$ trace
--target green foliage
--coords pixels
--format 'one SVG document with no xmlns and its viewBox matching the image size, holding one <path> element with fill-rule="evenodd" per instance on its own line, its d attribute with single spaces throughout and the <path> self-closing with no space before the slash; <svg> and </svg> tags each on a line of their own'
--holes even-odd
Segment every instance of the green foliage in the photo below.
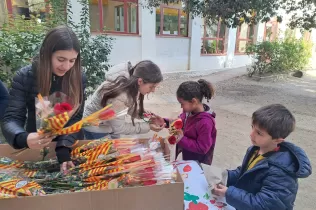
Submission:
<svg viewBox="0 0 316 210">
<path fill-rule="evenodd" d="M 9 23 L 4 25 L 0 31 L 0 80 L 8 84 L 9 85 L 12 78 L 16 70 L 23 66 L 30 64 L 32 59 L 36 54 L 39 48 L 40 44 L 43 39 L 45 35 L 46 28 L 45 24 L 39 24 L 37 21 L 37 17 L 32 16 L 31 20 L 25 21 L 23 17 L 17 17 Z"/>
<path fill-rule="evenodd" d="M 75 23 L 71 18 L 72 12 L 72 6 L 65 0 L 51 0 L 50 13 L 44 21 L 39 22 L 37 16 L 32 16 L 30 20 L 25 20 L 24 17 L 15 17 L 11 19 L 9 23 L 3 25 L 0 31 L 0 79 L 10 86 L 12 78 L 16 71 L 20 68 L 31 63 L 32 59 L 39 51 L 39 49 L 47 31 L 56 26 L 64 24 L 70 26 L 76 33 L 79 39 L 81 46 L 81 53 L 82 65 L 87 77 L 88 82 L 86 94 L 91 94 L 96 87 L 105 80 L 105 71 L 107 71 L 109 67 L 108 60 L 112 47 L 112 39 L 105 34 L 101 34 L 93 37 L 90 32 L 89 17 L 89 0 L 79 0 L 82 7 L 80 14 L 80 19 L 79 23 Z M 65 10 L 67 3 L 67 13 Z"/>
<path fill-rule="evenodd" d="M 182 0 L 181 2 L 184 6 L 185 11 L 189 11 L 194 16 L 202 16 L 208 21 L 216 21 L 220 16 L 227 26 L 236 27 L 244 22 L 254 24 L 261 22 L 267 22 L 272 18 L 277 16 L 278 22 L 282 21 L 283 13 L 279 12 L 283 10 L 285 14 L 290 15 L 290 28 L 303 28 L 307 30 L 312 28 L 316 28 L 316 12 L 315 1 L 307 0 L 234 0 L 206 0 L 202 1 L 198 0 Z M 180 2 L 178 0 L 147 0 L 147 2 L 144 6 L 152 9 L 158 6 L 162 3 L 167 4 Z"/>
<path fill-rule="evenodd" d="M 283 41 L 275 41 L 271 42 L 265 41 L 261 43 L 248 45 L 246 50 L 247 54 L 254 58 L 254 62 L 252 66 L 248 70 L 249 77 L 255 74 L 260 75 L 270 73 L 280 73 L 293 71 L 298 70 L 304 70 L 309 63 L 310 59 L 312 55 L 312 43 L 304 40 L 298 40 L 294 38 L 287 38 Z"/>
<path fill-rule="evenodd" d="M 109 56 L 111 52 L 113 39 L 105 34 L 102 34 L 92 37 L 90 31 L 89 8 L 89 0 L 79 0 L 82 7 L 80 18 L 80 25 L 74 25 L 75 30 L 77 33 L 80 41 L 81 47 L 81 54 L 82 64 L 88 80 L 86 91 L 88 95 L 93 93 L 96 88 L 105 80 L 105 71 L 107 71 L 110 66 L 108 62 L 109 62 Z"/>
</svg>

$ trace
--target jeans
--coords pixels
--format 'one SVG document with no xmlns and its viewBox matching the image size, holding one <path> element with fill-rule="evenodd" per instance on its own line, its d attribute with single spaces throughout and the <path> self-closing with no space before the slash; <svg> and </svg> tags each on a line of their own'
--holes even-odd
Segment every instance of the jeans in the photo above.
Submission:
<svg viewBox="0 0 316 210">
<path fill-rule="evenodd" d="M 86 141 L 87 140 L 94 140 L 102 138 L 110 134 L 106 133 L 100 133 L 90 132 L 84 129 L 84 133 Z"/>
</svg>

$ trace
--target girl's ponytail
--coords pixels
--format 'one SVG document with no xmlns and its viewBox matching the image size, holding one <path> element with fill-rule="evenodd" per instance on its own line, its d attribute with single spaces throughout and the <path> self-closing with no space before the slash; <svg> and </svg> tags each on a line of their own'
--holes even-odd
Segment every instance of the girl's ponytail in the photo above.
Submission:
<svg viewBox="0 0 316 210">
<path fill-rule="evenodd" d="M 199 79 L 198 81 L 198 85 L 199 84 L 202 96 L 204 98 L 209 102 L 209 101 L 214 95 L 215 90 L 214 89 L 213 85 L 209 82 L 203 79 Z"/>
<path fill-rule="evenodd" d="M 182 99 L 186 101 L 192 101 L 193 98 L 197 98 L 201 103 L 204 97 L 209 103 L 209 101 L 214 95 L 214 89 L 211 83 L 203 79 L 201 79 L 196 82 L 197 81 L 189 81 L 181 83 L 177 91 L 177 97 Z"/>
<path fill-rule="evenodd" d="M 133 67 L 130 61 L 128 61 L 127 66 L 129 74 L 129 76 L 132 76 L 134 72 L 135 68 L 135 66 Z"/>
</svg>

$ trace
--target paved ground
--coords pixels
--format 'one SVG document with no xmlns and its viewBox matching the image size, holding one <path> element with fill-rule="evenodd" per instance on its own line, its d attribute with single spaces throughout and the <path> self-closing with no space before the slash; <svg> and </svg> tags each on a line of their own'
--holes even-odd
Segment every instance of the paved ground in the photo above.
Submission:
<svg viewBox="0 0 316 210">
<path fill-rule="evenodd" d="M 312 162 L 313 167 L 315 168 L 316 152 L 316 145 L 313 141 L 316 137 L 316 73 L 312 72 L 308 75 L 301 79 L 286 76 L 279 78 L 267 78 L 259 81 L 255 81 L 244 76 L 235 77 L 241 74 L 244 69 L 238 69 L 234 72 L 230 71 L 209 75 L 181 74 L 167 75 L 167 79 L 163 83 L 160 88 L 154 95 L 150 96 L 146 103 L 146 108 L 162 116 L 173 116 L 180 111 L 180 106 L 176 100 L 175 93 L 178 86 L 181 82 L 190 79 L 194 80 L 202 77 L 216 84 L 216 96 L 211 103 L 212 108 L 216 111 L 217 115 L 216 119 L 218 132 L 218 139 L 215 151 L 214 165 L 227 168 L 234 168 L 241 164 L 242 159 L 247 147 L 251 145 L 249 140 L 250 124 L 250 117 L 253 111 L 261 106 L 273 103 L 281 103 L 287 106 L 294 114 L 297 120 L 297 127 L 294 133 L 290 136 L 289 140 L 301 146 L 307 153 Z M 307 179 L 300 180 L 300 186 L 295 209 L 298 210 L 310 210 L 315 209 L 316 203 L 316 176 L 313 175 Z M 167 136 L 166 132 L 161 132 L 161 136 Z"/>
</svg>

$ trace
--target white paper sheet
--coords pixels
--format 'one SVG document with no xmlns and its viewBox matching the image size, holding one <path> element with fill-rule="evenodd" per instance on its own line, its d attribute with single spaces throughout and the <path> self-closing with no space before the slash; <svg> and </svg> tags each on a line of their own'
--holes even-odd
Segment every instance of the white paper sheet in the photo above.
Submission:
<svg viewBox="0 0 316 210">
<path fill-rule="evenodd" d="M 185 210 L 235 210 L 234 208 L 226 204 L 225 198 L 220 198 L 212 194 L 203 172 L 200 166 L 194 161 L 178 161 L 174 164 L 176 164 L 181 176 L 182 176 L 184 183 L 184 198 Z"/>
</svg>

